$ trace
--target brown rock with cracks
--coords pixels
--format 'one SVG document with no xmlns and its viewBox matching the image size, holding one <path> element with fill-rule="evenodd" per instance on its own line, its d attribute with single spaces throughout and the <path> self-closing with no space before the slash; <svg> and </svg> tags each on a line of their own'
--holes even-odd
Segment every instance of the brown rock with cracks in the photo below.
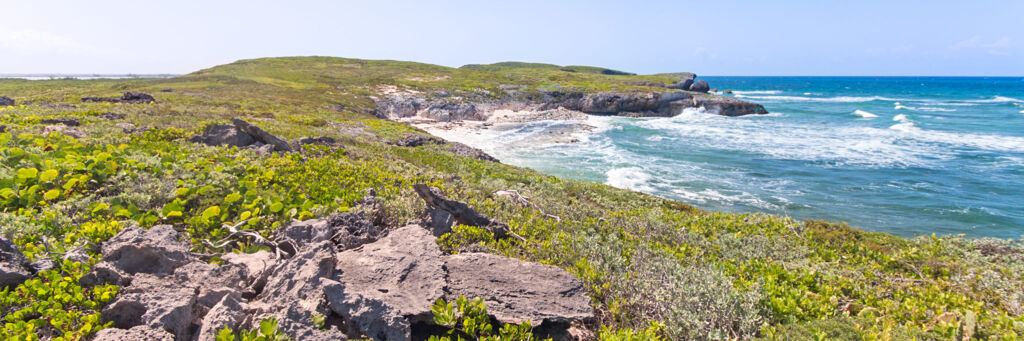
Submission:
<svg viewBox="0 0 1024 341">
<path fill-rule="evenodd" d="M 484 298 L 488 308 L 488 313 L 503 323 L 520 323 L 530 320 L 536 327 L 541 323 L 564 323 L 591 318 L 593 314 L 589 298 L 581 281 L 563 269 L 549 265 L 527 262 L 512 258 L 483 253 L 461 253 L 445 257 L 445 266 L 448 272 L 448 293 L 445 300 L 452 301 L 459 296 Z"/>
<path fill-rule="evenodd" d="M 324 290 L 332 310 L 345 319 L 362 334 L 378 340 L 410 340 L 412 323 L 431 319 L 430 307 L 437 298 L 442 297 L 445 284 L 445 272 L 443 268 L 442 254 L 429 232 L 417 225 L 408 225 L 392 231 L 384 238 L 356 249 L 337 254 L 339 272 L 338 284 L 328 285 Z"/>
<path fill-rule="evenodd" d="M 146 326 L 139 326 L 128 329 L 108 328 L 101 330 L 95 334 L 93 341 L 121 341 L 130 340 L 163 341 L 171 341 L 175 339 L 173 335 L 161 329 L 156 329 Z"/>
</svg>

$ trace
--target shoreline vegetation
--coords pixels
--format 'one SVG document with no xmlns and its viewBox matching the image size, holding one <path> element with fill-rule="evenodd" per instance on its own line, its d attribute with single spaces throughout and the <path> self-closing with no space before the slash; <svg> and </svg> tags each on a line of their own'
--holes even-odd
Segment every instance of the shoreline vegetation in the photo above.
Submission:
<svg viewBox="0 0 1024 341">
<path fill-rule="evenodd" d="M 166 79 L 0 80 L 0 93 L 13 103 L 0 103 L 0 290 L 1 334 L 10 339 L 111 340 L 120 338 L 245 340 L 294 338 L 483 339 L 717 340 L 730 339 L 799 340 L 1015 340 L 1024 334 L 1024 245 L 1021 241 L 957 236 L 925 236 L 909 239 L 826 221 L 800 220 L 759 213 L 738 214 L 698 210 L 687 204 L 589 182 L 558 178 L 498 162 L 473 147 L 441 140 L 426 132 L 450 126 L 512 123 L 550 117 L 581 119 L 589 115 L 671 115 L 677 110 L 700 106 L 724 115 L 767 113 L 760 105 L 688 90 L 701 81 L 690 74 L 633 75 L 603 68 L 505 62 L 452 68 L 418 63 L 319 57 L 291 57 L 244 60 Z M 549 283 L 564 295 L 559 301 L 530 283 Z M 471 281 L 477 277 L 508 284 L 500 287 Z"/>
</svg>

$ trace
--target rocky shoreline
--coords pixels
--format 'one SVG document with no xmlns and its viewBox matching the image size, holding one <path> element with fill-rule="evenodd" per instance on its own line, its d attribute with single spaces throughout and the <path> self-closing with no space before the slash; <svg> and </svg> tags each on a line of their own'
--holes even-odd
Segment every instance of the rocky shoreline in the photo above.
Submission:
<svg viewBox="0 0 1024 341">
<path fill-rule="evenodd" d="M 486 122 L 494 113 L 506 110 L 539 112 L 560 109 L 575 111 L 591 115 L 642 117 L 669 117 L 677 115 L 687 108 L 702 108 L 709 112 L 725 116 L 761 115 L 769 113 L 762 105 L 741 100 L 736 98 L 709 94 L 705 80 L 690 84 L 684 81 L 678 84 L 664 86 L 670 88 L 689 86 L 691 90 L 658 92 L 652 91 L 622 92 L 585 92 L 544 90 L 526 93 L 510 90 L 497 98 L 478 95 L 462 96 L 452 96 L 446 92 L 426 93 L 415 91 L 400 91 L 396 88 L 381 89 L 381 95 L 374 98 L 376 106 L 375 115 L 382 118 L 399 119 L 415 117 L 445 122 L 470 120 Z"/>
</svg>

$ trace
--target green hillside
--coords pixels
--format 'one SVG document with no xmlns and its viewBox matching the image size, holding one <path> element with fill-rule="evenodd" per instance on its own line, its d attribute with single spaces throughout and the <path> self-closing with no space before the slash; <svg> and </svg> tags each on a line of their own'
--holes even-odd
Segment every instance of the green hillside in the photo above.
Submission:
<svg viewBox="0 0 1024 341">
<path fill-rule="evenodd" d="M 373 97 L 387 85 L 414 91 L 494 96 L 512 87 L 524 91 L 555 88 L 576 91 L 668 91 L 652 84 L 674 83 L 681 74 L 622 75 L 600 68 L 518 63 L 449 67 L 417 63 L 320 57 L 293 57 L 244 60 L 169 79 L 24 81 L 0 79 L 0 95 L 14 98 L 19 104 L 0 108 L 0 232 L 31 260 L 53 259 L 54 267 L 19 285 L 0 291 L 0 313 L 5 321 L 0 334 L 12 339 L 86 339 L 104 326 L 99 311 L 116 296 L 117 286 L 81 287 L 77 280 L 98 261 L 96 246 L 126 226 L 171 224 L 187 232 L 196 252 L 220 253 L 202 242 L 225 236 L 224 226 L 248 219 L 247 226 L 268 237 L 281 224 L 355 209 L 371 188 L 387 213 L 383 223 L 394 229 L 417 217 L 426 208 L 411 186 L 425 182 L 507 224 L 526 240 L 496 239 L 480 228 L 461 226 L 438 242 L 447 251 L 478 250 L 559 266 L 578 276 L 585 284 L 598 317 L 589 327 L 608 341 L 642 329 L 666 339 L 874 340 L 935 339 L 1015 339 L 1024 334 L 1024 244 L 1018 241 L 935 236 L 907 239 L 824 221 L 801 221 L 760 213 L 738 214 L 701 211 L 683 203 L 589 182 L 556 178 L 523 168 L 457 156 L 442 145 L 399 147 L 392 143 L 410 134 L 427 135 L 414 127 L 373 117 Z M 313 147 L 302 153 L 259 155 L 252 150 L 210 146 L 187 142 L 207 125 L 224 122 L 238 116 L 280 137 L 325 136 L 336 139 L 339 148 Z M 127 90 L 152 94 L 158 102 L 143 104 L 81 102 L 81 96 L 116 96 Z M 78 118 L 80 138 L 46 130 L 43 119 Z M 532 205 L 521 205 L 494 195 L 498 190 L 515 190 L 530 198 Z M 88 261 L 61 258 L 77 249 L 87 253 Z M 106 119 L 104 113 L 125 114 L 123 119 Z M 227 252 L 253 252 L 258 247 L 243 247 Z"/>
</svg>

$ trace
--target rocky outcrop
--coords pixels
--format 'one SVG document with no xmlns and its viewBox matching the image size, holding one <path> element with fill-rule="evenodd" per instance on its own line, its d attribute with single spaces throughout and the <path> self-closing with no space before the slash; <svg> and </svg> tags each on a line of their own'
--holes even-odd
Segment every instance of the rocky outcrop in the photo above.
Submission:
<svg viewBox="0 0 1024 341">
<path fill-rule="evenodd" d="M 489 313 L 502 323 L 521 323 L 527 321 L 550 323 L 565 323 L 590 318 L 593 313 L 588 301 L 578 299 L 586 296 L 584 285 L 576 277 L 555 266 L 524 262 L 516 259 L 483 253 L 462 253 L 445 257 L 445 266 L 448 272 L 448 301 L 454 300 L 459 295 L 485 298 Z"/>
<path fill-rule="evenodd" d="M 10 98 L 5 96 L 0 96 L 0 106 L 13 106 L 17 103 L 12 99 Z"/>
<path fill-rule="evenodd" d="M 97 116 L 97 117 L 108 120 L 119 120 L 124 119 L 126 115 L 124 114 L 108 112 L 105 112 L 101 114 Z"/>
<path fill-rule="evenodd" d="M 266 154 L 272 152 L 290 152 L 294 150 L 286 141 L 271 134 L 258 127 L 238 118 L 231 118 L 232 124 L 216 124 L 207 126 L 201 135 L 192 136 L 188 141 L 217 146 L 227 146 L 246 147 L 256 149 L 258 154 Z M 322 144 L 326 143 L 333 144 L 333 139 L 326 137 L 304 138 L 297 141 L 297 145 L 313 143 Z"/>
<path fill-rule="evenodd" d="M 446 141 L 437 138 L 421 135 L 411 134 L 402 138 L 395 143 L 395 145 L 403 147 L 416 147 L 429 144 L 442 144 Z"/>
<path fill-rule="evenodd" d="M 694 92 L 706 93 L 709 92 L 710 88 L 708 82 L 704 80 L 698 80 L 692 84 L 688 90 Z"/>
<path fill-rule="evenodd" d="M 40 121 L 40 123 L 45 124 L 59 124 L 67 126 L 80 126 L 80 120 L 73 118 L 45 118 Z"/>
<path fill-rule="evenodd" d="M 438 138 L 413 134 L 409 134 L 392 144 L 403 147 L 418 147 L 420 146 L 434 144 L 447 146 L 448 151 L 454 154 L 469 158 L 486 161 L 500 162 L 498 159 L 477 148 L 471 147 L 462 143 L 446 141 Z"/>
<path fill-rule="evenodd" d="M 458 105 L 451 104 L 452 99 L 445 98 L 430 100 L 420 96 L 398 95 L 378 99 L 376 116 L 393 119 L 413 117 L 420 117 L 440 121 L 485 120 L 496 110 L 539 111 L 562 108 L 594 115 L 616 115 L 650 117 L 669 117 L 677 115 L 687 108 L 703 108 L 711 112 L 726 116 L 737 116 L 768 113 L 763 106 L 734 98 L 709 94 L 704 92 L 682 91 L 654 92 L 607 92 L 591 93 L 548 91 L 530 96 L 509 97 L 504 99 L 461 99 L 466 102 Z M 702 90 L 707 84 L 702 80 L 690 86 Z"/>
<path fill-rule="evenodd" d="M 251 136 L 237 129 L 234 125 L 224 124 L 214 124 L 206 127 L 201 135 L 196 135 L 190 138 L 190 142 L 219 146 L 231 146 L 242 147 L 251 145 L 257 141 Z"/>
<path fill-rule="evenodd" d="M 121 97 L 83 97 L 80 99 L 84 102 L 100 102 L 123 103 L 130 103 L 134 104 L 155 102 L 156 100 L 153 96 L 139 92 L 129 92 L 124 93 Z"/>
<path fill-rule="evenodd" d="M 472 147 L 461 143 L 455 142 L 450 142 L 450 146 L 449 151 L 457 155 L 469 158 L 486 161 L 497 162 L 501 162 L 498 159 L 477 148 Z"/>
<path fill-rule="evenodd" d="M 63 125 L 47 125 L 49 126 L 44 126 L 43 131 L 44 135 L 56 132 L 63 135 L 75 138 L 80 138 L 85 137 L 85 134 L 81 131 L 75 128 Z"/>
<path fill-rule="evenodd" d="M 29 278 L 32 274 L 29 267 L 28 259 L 9 241 L 0 236 L 0 289 L 7 288 L 12 288 L 20 284 Z"/>
<path fill-rule="evenodd" d="M 434 325 L 430 307 L 438 298 L 483 297 L 491 314 L 500 323 L 534 322 L 538 335 L 572 335 L 572 326 L 593 318 L 590 302 L 579 280 L 560 268 L 486 254 L 444 255 L 430 231 L 414 223 L 386 233 L 359 213 L 345 213 L 324 218 L 291 223 L 274 232 L 276 246 L 288 245 L 289 252 L 222 255 L 220 265 L 209 263 L 205 257 L 192 253 L 173 227 L 164 224 L 147 229 L 127 227 L 101 246 L 102 259 L 79 283 L 87 287 L 108 283 L 121 286 L 117 298 L 103 309 L 102 317 L 113 326 L 97 334 L 97 340 L 141 339 L 152 340 L 215 340 L 216 331 L 226 326 L 238 330 L 253 330 L 264 318 L 276 318 L 279 330 L 297 340 L 337 340 L 364 336 L 378 340 L 419 340 L 444 328 Z M 321 317 L 324 324 L 314 324 L 315 316 Z M 451 208 L 457 201 L 439 205 Z M 495 222 L 478 214 L 474 218 Z M 465 212 L 473 210 L 465 207 L 454 211 Z"/>
<path fill-rule="evenodd" d="M 694 81 L 696 77 L 696 74 L 690 73 L 674 73 L 669 75 L 677 77 L 679 79 L 676 83 L 667 85 L 667 88 L 682 90 L 689 90 Z"/>
<path fill-rule="evenodd" d="M 249 135 L 257 141 L 265 144 L 274 145 L 274 151 L 288 152 L 293 150 L 292 149 L 287 142 L 273 135 L 268 133 L 262 129 L 243 120 L 236 118 L 232 118 L 231 121 L 238 130 Z"/>
</svg>

